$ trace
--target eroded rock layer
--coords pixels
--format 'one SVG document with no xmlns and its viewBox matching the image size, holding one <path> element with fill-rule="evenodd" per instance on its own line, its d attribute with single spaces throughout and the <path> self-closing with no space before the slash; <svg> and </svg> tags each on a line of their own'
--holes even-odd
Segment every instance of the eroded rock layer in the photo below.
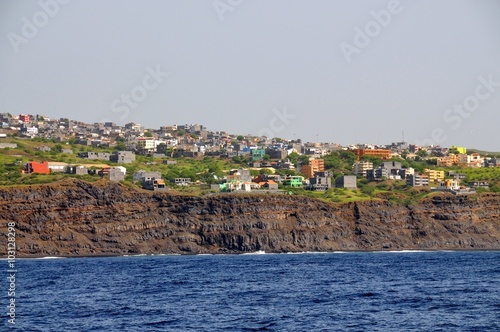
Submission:
<svg viewBox="0 0 500 332">
<path fill-rule="evenodd" d="M 75 180 L 66 181 L 47 185 L 0 188 L 0 219 L 2 234 L 7 234 L 7 224 L 12 221 L 16 223 L 17 257 L 43 256 L 114 255 L 148 253 L 236 253 L 257 251 L 280 252 L 355 250 L 453 249 L 500 249 L 500 195 L 489 194 L 467 197 L 440 195 L 426 199 L 418 204 L 407 207 L 380 200 L 334 205 L 305 197 L 285 195 L 221 195 L 198 197 L 142 191 L 107 182 L 91 183 Z M 0 237 L 1 247 L 6 248 L 7 236 Z"/>
</svg>

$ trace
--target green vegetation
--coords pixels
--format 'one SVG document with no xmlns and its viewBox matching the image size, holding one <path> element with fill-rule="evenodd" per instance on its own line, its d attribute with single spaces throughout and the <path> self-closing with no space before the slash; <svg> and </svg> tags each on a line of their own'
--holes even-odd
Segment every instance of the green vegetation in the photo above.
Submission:
<svg viewBox="0 0 500 332">
<path fill-rule="evenodd" d="M 92 147 L 75 144 L 74 138 L 64 142 L 41 138 L 25 139 L 10 137 L 1 142 L 16 143 L 18 148 L 0 149 L 0 185 L 28 185 L 52 182 L 70 177 L 80 178 L 89 182 L 99 180 L 99 176 L 84 175 L 84 176 L 56 173 L 46 175 L 36 174 L 27 175 L 20 172 L 27 161 L 52 161 L 63 162 L 75 165 L 82 164 L 106 164 L 114 167 L 120 164 L 104 160 L 88 160 L 77 157 L 78 152 L 111 152 L 125 149 L 125 139 L 118 138 L 114 147 Z M 137 155 L 134 163 L 122 165 L 127 168 L 127 176 L 121 184 L 132 187 L 140 187 L 133 179 L 133 174 L 140 170 L 160 172 L 166 182 L 176 177 L 189 178 L 196 184 L 191 186 L 174 188 L 180 193 L 192 195 L 210 194 L 209 185 L 219 183 L 231 169 L 247 168 L 252 159 L 251 156 L 239 156 L 228 159 L 207 156 L 198 158 L 175 158 L 175 164 L 165 164 L 165 160 L 173 160 L 170 156 L 173 151 L 168 151 L 163 158 Z M 358 188 L 354 190 L 336 188 L 325 191 L 309 191 L 302 188 L 291 188 L 280 184 L 279 188 L 293 194 L 305 196 L 333 203 L 343 203 L 364 200 L 387 200 L 395 205 L 410 206 L 430 194 L 430 189 L 417 189 L 408 187 L 404 181 L 388 180 L 377 182 L 370 182 L 366 179 L 358 178 Z M 461 184 L 466 185 L 472 181 L 488 181 L 490 185 L 489 191 L 500 192 L 500 168 L 439 168 L 447 172 L 451 170 L 466 175 Z M 324 157 L 325 169 L 333 173 L 333 181 L 342 175 L 351 173 L 352 165 L 356 159 L 355 154 L 350 151 L 338 150 Z M 400 162 L 404 168 L 412 167 L 418 172 L 423 172 L 425 168 L 437 169 L 435 161 L 423 159 L 424 153 L 421 158 L 416 160 L 394 159 L 389 160 Z M 287 157 L 295 166 L 307 164 L 309 160 L 308 156 L 292 153 Z M 272 173 L 272 169 L 251 169 L 251 175 L 255 176 Z M 295 170 L 276 170 L 276 174 L 287 175 L 300 175 Z M 372 161 L 376 168 L 383 160 L 373 157 L 363 157 L 363 159 Z M 72 154 L 61 152 L 71 148 Z M 264 160 L 271 161 L 269 155 L 265 155 Z M 42 147 L 48 147 L 51 151 L 43 151 Z M 244 136 L 238 136 L 238 141 L 244 140 Z M 479 189 L 479 193 L 489 189 Z"/>
</svg>

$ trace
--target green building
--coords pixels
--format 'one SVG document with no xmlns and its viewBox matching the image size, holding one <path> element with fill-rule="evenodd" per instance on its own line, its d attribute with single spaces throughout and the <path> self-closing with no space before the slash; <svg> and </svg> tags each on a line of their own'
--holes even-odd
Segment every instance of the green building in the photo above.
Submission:
<svg viewBox="0 0 500 332">
<path fill-rule="evenodd" d="M 303 177 L 301 176 L 288 176 L 283 182 L 283 183 L 285 186 L 296 187 L 302 187 L 303 183 Z"/>
<path fill-rule="evenodd" d="M 264 149 L 253 149 L 252 152 L 252 161 L 255 161 L 262 160 L 265 154 L 266 154 L 266 150 Z"/>
</svg>

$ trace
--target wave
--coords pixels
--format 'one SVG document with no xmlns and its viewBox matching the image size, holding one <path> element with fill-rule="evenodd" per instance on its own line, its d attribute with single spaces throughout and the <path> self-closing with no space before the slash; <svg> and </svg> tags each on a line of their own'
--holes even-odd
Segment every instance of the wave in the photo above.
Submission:
<svg viewBox="0 0 500 332">
<path fill-rule="evenodd" d="M 266 252 L 262 250 L 259 250 L 255 252 L 243 253 L 240 255 L 261 255 L 266 254 Z"/>
<path fill-rule="evenodd" d="M 373 253 L 420 253 L 433 252 L 430 250 L 383 250 L 379 251 L 373 251 Z"/>
<path fill-rule="evenodd" d="M 284 254 L 294 255 L 309 254 L 325 254 L 342 253 L 348 253 L 346 252 L 337 251 L 333 252 L 325 252 L 317 251 L 319 252 L 313 251 L 303 251 L 301 252 L 285 252 Z"/>
<path fill-rule="evenodd" d="M 46 257 L 42 257 L 32 258 L 35 259 L 39 260 L 52 259 L 62 259 L 66 257 L 50 256 L 44 256 Z"/>
</svg>

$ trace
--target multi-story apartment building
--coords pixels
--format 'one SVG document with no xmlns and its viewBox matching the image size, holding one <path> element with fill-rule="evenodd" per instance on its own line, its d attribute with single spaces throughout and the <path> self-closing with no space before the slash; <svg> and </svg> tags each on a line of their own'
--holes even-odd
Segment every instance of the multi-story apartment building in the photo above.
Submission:
<svg viewBox="0 0 500 332">
<path fill-rule="evenodd" d="M 366 177 L 367 173 L 367 170 L 372 169 L 373 169 L 373 163 L 369 161 L 355 161 L 352 168 L 352 173 L 356 175 L 360 175 L 361 176 Z"/>
<path fill-rule="evenodd" d="M 458 163 L 458 159 L 457 155 L 453 154 L 450 154 L 450 155 L 443 157 L 437 159 L 437 166 L 440 167 L 450 167 L 455 165 Z"/>
<path fill-rule="evenodd" d="M 429 177 L 426 175 L 412 174 L 414 175 L 408 175 L 406 178 L 406 180 L 407 184 L 413 187 L 416 186 L 429 186 Z"/>
<path fill-rule="evenodd" d="M 156 140 L 142 137 L 137 140 L 137 152 L 140 154 L 147 154 L 154 153 L 156 149 L 156 146 L 155 141 Z"/>
<path fill-rule="evenodd" d="M 377 157 L 383 159 L 388 159 L 390 156 L 391 151 L 386 149 L 356 149 L 355 152 L 356 155 L 358 160 L 363 156 L 370 156 Z"/>
<path fill-rule="evenodd" d="M 432 181 L 436 183 L 443 181 L 445 177 L 445 172 L 440 170 L 425 169 L 424 172 L 429 178 L 429 181 Z"/>
<path fill-rule="evenodd" d="M 301 166 L 301 173 L 305 175 L 306 178 L 312 178 L 316 172 L 324 172 L 325 168 L 324 167 L 324 160 L 322 159 L 310 159 L 308 165 L 305 165 Z"/>
</svg>

